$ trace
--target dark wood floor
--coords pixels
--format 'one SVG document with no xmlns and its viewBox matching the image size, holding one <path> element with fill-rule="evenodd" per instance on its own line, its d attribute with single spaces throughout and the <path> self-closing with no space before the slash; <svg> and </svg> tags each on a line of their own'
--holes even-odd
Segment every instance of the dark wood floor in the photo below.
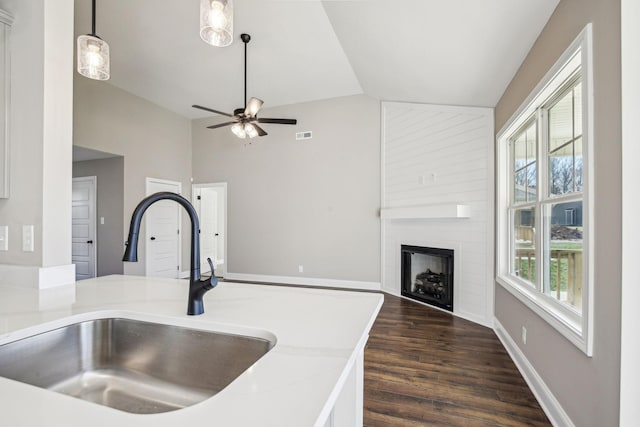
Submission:
<svg viewBox="0 0 640 427">
<path fill-rule="evenodd" d="M 364 425 L 368 427 L 391 426 L 395 427 L 414 426 L 550 426 L 550 423 L 504 348 L 492 330 L 417 303 L 385 294 L 385 302 L 371 332 L 365 353 L 364 404 Z"/>
</svg>

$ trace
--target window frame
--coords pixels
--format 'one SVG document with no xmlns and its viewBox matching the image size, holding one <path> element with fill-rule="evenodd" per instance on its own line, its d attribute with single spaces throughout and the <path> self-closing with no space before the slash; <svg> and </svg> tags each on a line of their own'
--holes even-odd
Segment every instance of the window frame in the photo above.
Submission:
<svg viewBox="0 0 640 427">
<path fill-rule="evenodd" d="M 551 68 L 525 101 L 498 133 L 496 138 L 497 194 L 496 282 L 537 314 L 588 356 L 592 356 L 593 350 L 593 232 L 594 228 L 593 217 L 593 74 L 592 51 L 592 24 L 588 24 Z M 515 250 L 511 236 L 514 225 L 514 206 L 520 207 L 535 206 L 535 250 L 537 259 L 542 259 L 545 242 L 544 230 L 545 210 L 549 206 L 567 201 L 582 201 L 583 241 L 582 302 L 581 313 L 565 304 L 544 293 L 544 263 L 536 263 L 536 283 L 533 287 L 530 282 L 519 278 L 512 274 L 511 260 Z M 567 91 L 578 65 L 581 66 L 582 102 L 582 191 L 556 195 L 550 193 L 550 178 L 548 174 L 548 137 L 538 138 L 536 159 L 537 175 L 535 203 L 518 203 L 512 202 L 515 169 L 509 146 L 512 138 L 535 120 L 538 134 L 548 131 L 548 109 Z"/>
</svg>

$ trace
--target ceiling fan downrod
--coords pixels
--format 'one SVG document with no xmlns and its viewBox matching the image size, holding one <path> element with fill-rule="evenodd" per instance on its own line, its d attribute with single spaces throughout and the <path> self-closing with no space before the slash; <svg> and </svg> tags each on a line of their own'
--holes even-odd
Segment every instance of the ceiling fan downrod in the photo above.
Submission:
<svg viewBox="0 0 640 427">
<path fill-rule="evenodd" d="M 246 110 L 247 106 L 247 45 L 251 39 L 250 35 L 245 33 L 241 34 L 241 40 L 242 40 L 244 44 L 244 107 Z"/>
</svg>

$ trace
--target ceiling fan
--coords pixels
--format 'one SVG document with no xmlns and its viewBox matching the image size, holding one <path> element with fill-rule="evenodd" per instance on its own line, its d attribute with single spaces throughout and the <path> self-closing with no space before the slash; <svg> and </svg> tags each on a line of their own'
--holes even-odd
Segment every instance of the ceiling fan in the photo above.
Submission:
<svg viewBox="0 0 640 427">
<path fill-rule="evenodd" d="M 234 110 L 233 114 L 230 114 L 199 105 L 192 105 L 192 107 L 232 118 L 234 120 L 206 127 L 213 130 L 214 129 L 231 125 L 232 132 L 239 138 L 253 138 L 257 136 L 263 136 L 268 135 L 266 131 L 260 127 L 257 123 L 277 124 L 296 125 L 297 119 L 267 118 L 259 118 L 257 115 L 263 104 L 263 100 L 253 97 L 247 102 L 247 45 L 251 38 L 249 34 L 241 34 L 241 39 L 244 44 L 244 94 L 245 106 Z"/>
</svg>

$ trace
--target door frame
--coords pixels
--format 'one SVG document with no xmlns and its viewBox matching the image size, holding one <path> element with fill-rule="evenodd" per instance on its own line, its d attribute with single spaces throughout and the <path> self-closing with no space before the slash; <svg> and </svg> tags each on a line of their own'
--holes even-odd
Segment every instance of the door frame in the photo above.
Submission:
<svg viewBox="0 0 640 427">
<path fill-rule="evenodd" d="M 227 204 L 228 197 L 227 182 L 214 182 L 212 183 L 206 183 L 192 184 L 192 202 L 196 200 L 196 189 L 209 188 L 218 188 L 222 190 L 224 219 L 223 227 L 223 233 L 224 239 L 223 243 L 224 259 L 225 261 L 220 270 L 218 270 L 218 266 L 216 266 L 216 276 L 221 277 L 226 276 L 229 257 L 228 256 L 228 223 L 227 219 L 228 203 Z M 197 215 L 200 215 L 199 211 Z"/>
<path fill-rule="evenodd" d="M 98 244 L 97 235 L 97 176 L 86 176 L 82 177 L 72 177 L 72 187 L 74 182 L 81 182 L 86 181 L 91 184 L 91 190 L 93 194 L 92 200 L 92 204 L 90 208 L 90 220 L 93 226 L 92 228 L 93 232 L 92 238 L 89 239 L 94 241 L 92 245 L 93 266 L 93 274 L 92 278 L 97 277 L 97 263 L 98 265 L 97 249 Z"/>
<path fill-rule="evenodd" d="M 622 93 L 622 255 L 620 357 L 620 394 L 619 425 L 634 425 L 640 416 L 640 408 L 637 402 L 637 397 L 640 392 L 640 368 L 637 362 L 640 355 L 640 343 L 637 332 L 637 326 L 640 321 L 640 312 L 636 306 L 640 291 L 637 285 L 637 269 L 635 265 L 640 254 L 640 226 L 637 220 L 637 213 L 640 206 L 637 195 L 637 183 L 640 176 L 640 172 L 635 162 L 640 151 L 638 144 L 640 133 L 637 123 L 637 118 L 640 111 L 640 81 L 637 74 L 640 69 L 640 30 L 637 25 L 637 20 L 640 15 L 640 4 L 632 0 L 621 0 L 621 37 L 622 75 L 621 79 Z"/>
<path fill-rule="evenodd" d="M 182 237 L 183 239 L 182 222 L 182 206 L 178 204 L 178 235 L 179 233 L 178 242 L 178 267 L 176 275 L 176 279 L 182 277 Z M 182 195 L 182 183 L 178 181 L 174 181 L 156 178 L 146 177 L 145 180 L 145 197 L 151 195 L 150 188 L 151 183 L 157 183 L 174 186 L 178 189 L 177 194 Z M 145 223 L 145 275 L 146 277 L 150 269 L 149 265 L 150 257 L 149 243 L 150 241 L 149 226 L 148 228 Z"/>
</svg>

